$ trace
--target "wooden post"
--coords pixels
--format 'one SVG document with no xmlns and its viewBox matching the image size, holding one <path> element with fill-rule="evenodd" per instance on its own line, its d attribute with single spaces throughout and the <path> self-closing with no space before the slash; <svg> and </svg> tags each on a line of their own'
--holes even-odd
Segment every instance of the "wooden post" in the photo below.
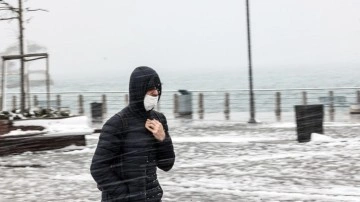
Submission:
<svg viewBox="0 0 360 202">
<path fill-rule="evenodd" d="M 1 76 L 2 76 L 1 79 L 1 98 L 0 109 L 1 111 L 5 110 L 6 102 L 6 93 L 5 95 L 6 86 L 5 88 L 6 83 L 5 78 L 6 80 L 6 71 L 5 62 L 4 59 L 2 62 L 1 73 L 2 71 Z"/>
<path fill-rule="evenodd" d="M 33 98 L 34 107 L 38 107 L 39 104 L 38 101 L 37 95 L 34 95 Z"/>
<path fill-rule="evenodd" d="M 26 95 L 25 94 L 26 98 L 25 100 L 27 101 L 27 108 L 25 104 L 25 107 L 28 109 L 32 108 L 31 107 L 31 101 L 30 96 L 31 98 L 30 91 L 30 82 L 29 73 L 27 73 L 24 78 L 25 78 L 25 83 L 26 91 L 25 89 Z"/>
<path fill-rule="evenodd" d="M 80 115 L 84 115 L 84 106 L 83 99 L 83 95 L 79 95 L 78 100 L 78 107 L 79 105 L 78 114 Z"/>
<path fill-rule="evenodd" d="M 199 106 L 197 107 L 199 107 L 198 112 L 199 114 L 199 118 L 202 119 L 204 118 L 204 109 L 203 94 L 201 93 L 199 93 L 199 103 L 198 101 Z"/>
<path fill-rule="evenodd" d="M 17 100 L 16 96 L 13 96 L 12 99 L 12 110 L 16 110 L 17 106 Z"/>
<path fill-rule="evenodd" d="M 49 57 L 47 54 L 46 63 L 46 95 L 47 103 L 47 107 L 50 108 L 50 80 L 49 65 Z"/>
<path fill-rule="evenodd" d="M 335 110 L 334 105 L 334 95 L 333 91 L 329 91 L 329 96 L 330 100 L 329 111 L 330 121 L 334 121 L 334 114 Z"/>
<path fill-rule="evenodd" d="M 129 103 L 129 98 L 128 94 L 125 94 L 125 105 L 127 106 Z"/>
<path fill-rule="evenodd" d="M 61 95 L 57 95 L 56 98 L 56 103 L 57 111 L 60 111 L 61 109 Z"/>
<path fill-rule="evenodd" d="M 357 91 L 357 104 L 360 104 L 360 91 Z"/>
<path fill-rule="evenodd" d="M 302 103 L 303 105 L 307 105 L 307 93 L 308 92 L 304 91 L 302 93 Z"/>
<path fill-rule="evenodd" d="M 178 95 L 176 94 L 174 94 L 174 107 L 173 111 L 175 115 L 176 116 L 178 112 L 178 103 L 179 105 L 178 99 Z"/>
<path fill-rule="evenodd" d="M 277 120 L 278 121 L 282 120 L 281 119 L 281 94 L 280 92 L 276 92 L 276 101 L 275 112 Z"/>
<path fill-rule="evenodd" d="M 225 119 L 228 120 L 229 120 L 230 116 L 230 102 L 229 98 L 230 100 L 229 95 L 230 97 L 229 93 L 225 93 L 225 98 L 224 107 L 224 111 Z"/>
<path fill-rule="evenodd" d="M 106 117 L 107 111 L 107 99 L 105 94 L 103 94 L 102 97 L 102 110 L 103 116 L 102 114 L 103 118 Z"/>
</svg>

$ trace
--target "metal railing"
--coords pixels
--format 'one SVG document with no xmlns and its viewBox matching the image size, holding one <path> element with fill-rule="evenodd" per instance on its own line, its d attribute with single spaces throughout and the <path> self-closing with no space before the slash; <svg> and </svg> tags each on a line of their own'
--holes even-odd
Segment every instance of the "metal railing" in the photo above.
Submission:
<svg viewBox="0 0 360 202">
<path fill-rule="evenodd" d="M 282 113 L 290 112 L 294 112 L 294 105 L 313 104 L 324 104 L 326 112 L 330 111 L 337 112 L 343 112 L 348 110 L 350 105 L 356 103 L 360 103 L 360 87 L 339 87 L 335 88 L 306 88 L 272 89 L 254 89 L 255 103 L 255 109 L 257 113 L 263 112 L 267 112 L 273 116 L 281 117 Z M 91 103 L 103 103 L 103 109 L 104 117 L 108 117 L 117 112 L 127 105 L 128 101 L 128 95 L 126 91 L 70 91 L 66 92 L 52 92 L 50 95 L 50 106 L 55 109 L 65 108 L 71 111 L 72 114 L 84 114 L 91 117 Z M 201 113 L 206 119 L 206 115 L 211 113 L 226 114 L 249 112 L 249 94 L 247 89 L 231 89 L 227 90 L 189 90 L 192 98 L 192 103 L 190 103 L 193 114 Z M 175 118 L 176 106 L 175 95 L 182 96 L 178 91 L 163 91 L 162 97 L 158 105 L 157 110 L 162 112 Z M 37 107 L 46 107 L 46 92 L 33 92 L 27 96 L 31 99 L 30 108 Z M 19 108 L 19 93 L 12 93 L 8 92 L 6 98 L 6 109 L 11 110 L 15 108 Z"/>
</svg>

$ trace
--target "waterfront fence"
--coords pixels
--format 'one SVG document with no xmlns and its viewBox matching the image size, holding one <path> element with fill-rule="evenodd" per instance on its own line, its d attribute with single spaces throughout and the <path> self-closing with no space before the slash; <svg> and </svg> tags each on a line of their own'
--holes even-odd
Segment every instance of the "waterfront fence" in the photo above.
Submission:
<svg viewBox="0 0 360 202">
<path fill-rule="evenodd" d="M 360 87 L 342 87 L 337 88 L 325 88 L 261 89 L 254 89 L 256 112 L 271 112 L 280 121 L 283 112 L 294 112 L 294 105 L 319 104 L 324 104 L 325 113 L 332 115 L 338 111 L 343 112 L 349 110 L 349 106 L 356 103 L 360 104 Z M 102 112 L 105 119 L 117 112 L 127 105 L 129 101 L 128 91 L 73 91 L 69 92 L 50 92 L 50 107 L 56 110 L 67 110 L 76 115 L 86 115 L 91 117 L 91 103 L 102 103 Z M 192 114 L 201 119 L 212 113 L 223 113 L 225 118 L 229 120 L 231 113 L 244 112 L 249 112 L 249 93 L 247 89 L 233 89 L 231 90 L 188 90 L 191 94 L 192 99 L 190 99 L 192 103 L 185 103 L 191 105 Z M 183 95 L 177 91 L 163 91 L 161 99 L 156 109 L 164 113 L 168 116 L 172 114 L 174 118 L 178 117 L 179 97 Z M 41 107 L 46 109 L 47 105 L 46 92 L 33 92 L 27 95 L 27 108 Z M 5 110 L 10 110 L 19 108 L 19 93 L 9 93 L 6 94 L 6 106 Z"/>
</svg>

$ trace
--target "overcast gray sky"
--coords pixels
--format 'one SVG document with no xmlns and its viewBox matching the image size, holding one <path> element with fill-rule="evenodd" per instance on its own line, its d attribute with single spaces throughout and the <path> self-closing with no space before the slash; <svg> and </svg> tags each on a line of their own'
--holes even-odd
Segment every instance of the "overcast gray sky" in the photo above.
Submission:
<svg viewBox="0 0 360 202">
<path fill-rule="evenodd" d="M 52 74 L 67 76 L 85 74 L 90 76 L 119 74 L 123 72 L 128 73 L 136 66 L 143 65 L 153 66 L 157 69 L 172 71 L 204 70 L 207 68 L 218 69 L 224 72 L 228 70 L 247 67 L 247 46 L 245 0 L 108 0 L 104 1 L 86 0 L 64 0 L 60 1 L 38 0 L 29 0 L 25 2 L 25 7 L 46 9 L 50 12 L 25 13 L 26 19 L 33 18 L 26 25 L 25 36 L 28 43 L 36 43 L 46 47 L 51 57 L 50 63 Z M 253 54 L 254 68 L 294 68 L 327 66 L 341 69 L 350 65 L 360 67 L 360 0 L 250 0 Z M 17 42 L 17 21 L 9 22 L 0 21 L 0 53 Z M 18 0 L 6 0 L 15 6 Z"/>
</svg>

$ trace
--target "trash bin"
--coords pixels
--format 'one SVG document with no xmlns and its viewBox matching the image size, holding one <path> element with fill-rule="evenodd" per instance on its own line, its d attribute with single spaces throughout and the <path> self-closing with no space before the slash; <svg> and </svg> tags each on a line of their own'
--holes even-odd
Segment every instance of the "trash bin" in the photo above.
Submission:
<svg viewBox="0 0 360 202">
<path fill-rule="evenodd" d="M 190 92 L 186 90 L 179 90 L 177 91 L 181 94 L 178 99 L 178 115 L 181 116 L 191 116 L 192 114 L 192 96 L 191 92 Z"/>
<path fill-rule="evenodd" d="M 92 104 L 91 102 L 91 114 L 92 122 L 102 122 L 103 120 L 102 103 L 93 102 Z"/>
<path fill-rule="evenodd" d="M 296 115 L 297 133 L 297 138 L 298 142 L 309 142 L 311 139 L 311 133 L 318 133 L 323 134 L 323 128 L 324 110 L 324 106 L 322 105 L 296 105 L 295 108 Z"/>
</svg>

